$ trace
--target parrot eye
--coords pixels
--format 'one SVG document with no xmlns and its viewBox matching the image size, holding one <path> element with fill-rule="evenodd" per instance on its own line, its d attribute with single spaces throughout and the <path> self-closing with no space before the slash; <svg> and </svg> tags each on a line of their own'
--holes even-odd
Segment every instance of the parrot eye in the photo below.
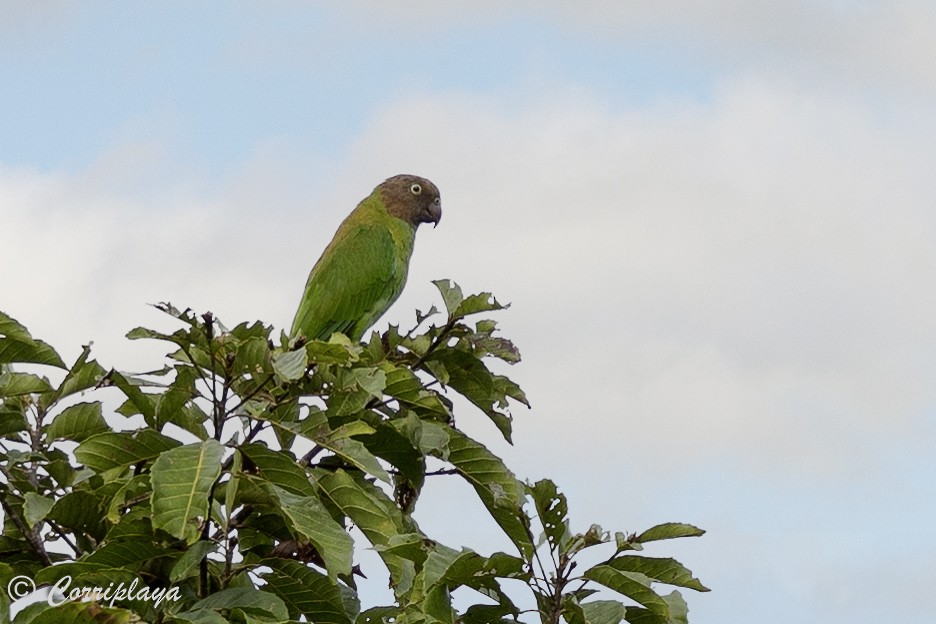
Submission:
<svg viewBox="0 0 936 624">
<path fill-rule="evenodd" d="M 415 195 L 420 195 L 422 191 L 422 186 L 418 184 L 414 184 L 410 187 L 410 191 Z"/>
</svg>

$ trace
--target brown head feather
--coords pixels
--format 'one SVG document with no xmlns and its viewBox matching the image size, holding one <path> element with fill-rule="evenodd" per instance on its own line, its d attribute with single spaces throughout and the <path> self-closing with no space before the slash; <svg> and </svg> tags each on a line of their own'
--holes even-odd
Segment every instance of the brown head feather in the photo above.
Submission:
<svg viewBox="0 0 936 624">
<path fill-rule="evenodd" d="M 430 222 L 437 225 L 441 217 L 441 204 L 439 190 L 432 182 L 419 176 L 403 174 L 391 177 L 377 186 L 387 211 L 391 214 L 415 226 Z"/>
</svg>

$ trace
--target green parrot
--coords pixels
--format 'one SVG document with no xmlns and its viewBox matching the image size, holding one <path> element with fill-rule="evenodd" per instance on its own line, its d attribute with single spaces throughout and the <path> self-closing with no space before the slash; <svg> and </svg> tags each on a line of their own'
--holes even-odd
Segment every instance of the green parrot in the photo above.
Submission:
<svg viewBox="0 0 936 624">
<path fill-rule="evenodd" d="M 342 332 L 355 342 L 381 317 L 401 293 L 405 284 L 417 228 L 422 223 L 438 224 L 441 217 L 441 204 L 439 190 L 430 180 L 413 175 L 397 175 L 382 182 L 344 220 L 311 271 L 291 329 L 291 336 L 303 335 L 308 339 L 328 340 L 333 332 Z"/>
</svg>

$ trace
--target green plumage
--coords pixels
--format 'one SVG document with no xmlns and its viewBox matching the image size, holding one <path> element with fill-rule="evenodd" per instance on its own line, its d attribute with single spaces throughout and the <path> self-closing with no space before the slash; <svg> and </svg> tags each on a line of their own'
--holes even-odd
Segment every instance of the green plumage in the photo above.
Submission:
<svg viewBox="0 0 936 624">
<path fill-rule="evenodd" d="M 291 336 L 302 334 L 309 339 L 328 340 L 333 332 L 341 332 L 356 342 L 381 317 L 401 293 L 405 284 L 417 227 L 420 222 L 438 222 L 441 212 L 437 189 L 427 180 L 413 176 L 395 176 L 377 187 L 372 194 L 362 201 L 340 225 L 334 237 L 312 269 L 291 329 Z M 432 208 L 426 208 L 427 198 Z"/>
</svg>

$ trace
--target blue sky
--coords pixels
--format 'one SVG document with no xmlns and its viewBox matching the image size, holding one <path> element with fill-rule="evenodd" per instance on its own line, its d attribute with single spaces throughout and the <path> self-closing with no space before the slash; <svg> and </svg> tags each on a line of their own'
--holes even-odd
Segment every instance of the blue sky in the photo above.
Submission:
<svg viewBox="0 0 936 624">
<path fill-rule="evenodd" d="M 161 350 L 122 338 L 135 325 L 165 323 L 146 303 L 164 300 L 214 312 L 229 324 L 258 317 L 284 327 L 292 317 L 306 274 L 343 216 L 382 179 L 404 171 L 431 177 L 442 191 L 445 216 L 437 230 L 420 231 L 407 290 L 382 322 L 412 323 L 413 311 L 438 299 L 429 280 L 446 277 L 514 304 L 499 320 L 525 357 L 510 373 L 525 387 L 535 409 L 516 412 L 516 447 L 500 444 L 482 416 L 465 416 L 459 423 L 492 445 L 523 478 L 553 477 L 568 495 L 577 529 L 595 521 L 611 529 L 637 530 L 662 521 L 688 521 L 710 530 L 702 539 L 659 547 L 649 554 L 676 555 L 714 591 L 688 597 L 692 623 L 926 621 L 936 606 L 926 581 L 936 572 L 935 488 L 936 260 L 936 151 L 935 9 L 928 2 L 717 2 L 706 3 L 434 3 L 411 1 L 376 7 L 365 3 L 5 3 L 0 9 L 0 213 L 7 237 L 0 253 L 2 308 L 72 359 L 89 339 L 102 362 L 130 370 L 154 367 Z M 419 506 L 421 526 L 448 542 L 484 549 L 505 547 L 493 527 L 474 522 L 470 504 L 451 517 L 456 488 L 441 482 Z"/>
<path fill-rule="evenodd" d="M 170 122 L 184 155 L 214 171 L 240 163 L 260 141 L 286 135 L 296 144 L 310 150 L 338 149 L 360 128 L 375 109 L 406 95 L 441 91 L 492 93 L 519 107 L 526 98 L 548 97 L 557 83 L 589 85 L 616 105 L 644 102 L 666 94 L 695 97 L 706 92 L 706 72 L 697 62 L 687 67 L 684 56 L 666 46 L 619 46 L 563 29 L 550 21 L 519 11 L 486 13 L 478 18 L 412 24 L 413 34 L 362 22 L 361 6 L 343 10 L 321 5 L 271 5 L 207 2 L 194 5 L 146 5 L 127 12 L 109 2 L 20 20 L 46 37 L 15 36 L 2 47 L 7 62 L 1 74 L 6 83 L 18 85 L 4 94 L 4 108 L 17 114 L 5 117 L 2 138 L 10 154 L 7 163 L 76 170 L 86 165 L 116 136 L 146 121 Z"/>
</svg>

